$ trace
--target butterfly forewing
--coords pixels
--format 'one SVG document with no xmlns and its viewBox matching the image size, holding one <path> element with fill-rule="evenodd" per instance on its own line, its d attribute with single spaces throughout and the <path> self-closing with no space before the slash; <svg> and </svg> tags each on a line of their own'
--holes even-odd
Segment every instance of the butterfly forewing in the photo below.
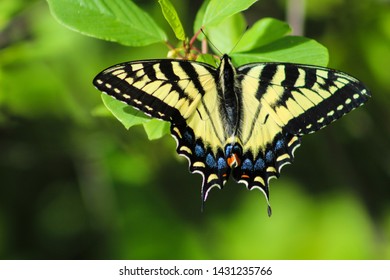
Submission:
<svg viewBox="0 0 390 280">
<path fill-rule="evenodd" d="M 185 67 L 181 67 L 184 61 L 168 60 L 151 60 L 149 61 L 139 61 L 119 64 L 105 70 L 95 77 L 94 84 L 98 89 L 136 108 L 153 117 L 178 123 L 184 121 L 193 114 L 204 94 L 203 87 L 201 87 L 193 77 L 193 73 L 199 73 L 206 77 L 214 68 L 196 65 L 197 70 L 193 69 L 192 64 L 184 63 Z"/>
</svg>

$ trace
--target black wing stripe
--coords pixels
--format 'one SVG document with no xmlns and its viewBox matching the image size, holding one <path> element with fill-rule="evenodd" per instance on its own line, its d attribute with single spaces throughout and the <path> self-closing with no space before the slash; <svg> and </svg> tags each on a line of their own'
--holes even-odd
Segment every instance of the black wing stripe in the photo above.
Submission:
<svg viewBox="0 0 390 280">
<path fill-rule="evenodd" d="M 260 75 L 259 80 L 260 85 L 256 94 L 256 98 L 259 99 L 266 93 L 270 85 L 273 78 L 277 71 L 277 65 L 275 64 L 266 64 L 263 68 Z"/>
<path fill-rule="evenodd" d="M 161 81 L 161 87 L 167 85 L 171 87 L 171 91 L 176 91 L 179 95 L 179 99 L 184 98 L 188 99 L 190 103 L 194 99 L 186 93 L 184 88 L 180 87 L 177 83 L 181 78 L 174 73 L 173 66 L 174 61 L 166 60 L 162 60 L 158 67 L 161 72 L 165 77 L 165 79 L 157 78 L 156 71 L 153 66 L 156 64 L 143 65 L 143 70 L 148 78 L 150 82 Z"/>
<path fill-rule="evenodd" d="M 143 70 L 145 73 L 145 74 L 150 81 L 154 81 L 157 80 L 156 73 L 154 69 L 153 70 L 153 65 L 152 65 L 149 63 L 144 63 L 143 66 Z"/>
<path fill-rule="evenodd" d="M 305 74 L 304 77 L 304 87 L 309 89 L 313 87 L 317 81 L 317 79 L 316 70 L 313 68 L 302 68 Z"/>
<path fill-rule="evenodd" d="M 171 61 L 167 60 L 162 60 L 159 66 L 160 71 L 164 74 L 167 80 L 171 82 L 177 81 L 181 78 L 180 77 L 176 75 L 173 69 L 173 66 Z"/>
<path fill-rule="evenodd" d="M 179 63 L 179 64 L 188 77 L 191 77 L 191 81 L 193 82 L 195 87 L 202 96 L 204 96 L 206 92 L 205 93 L 204 89 L 199 80 L 199 76 L 197 71 L 196 71 L 194 67 L 191 63 L 187 63 L 183 61 Z M 214 76 L 215 76 L 214 71 L 209 73 L 213 75 Z M 208 67 L 205 68 L 208 69 Z"/>
<path fill-rule="evenodd" d="M 286 87 L 291 88 L 295 86 L 296 82 L 300 76 L 300 74 L 298 68 L 292 65 L 288 64 L 284 66 L 285 78 L 281 83 L 281 85 L 286 88 Z"/>
</svg>

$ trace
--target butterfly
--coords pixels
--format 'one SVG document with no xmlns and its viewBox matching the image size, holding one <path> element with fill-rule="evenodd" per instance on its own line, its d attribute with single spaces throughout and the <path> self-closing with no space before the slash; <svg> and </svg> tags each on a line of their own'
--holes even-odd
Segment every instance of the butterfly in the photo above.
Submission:
<svg viewBox="0 0 390 280">
<path fill-rule="evenodd" d="M 200 173 L 203 178 L 201 190 L 202 205 L 213 187 L 222 188 L 231 176 L 236 182 L 245 184 L 248 189 L 260 189 L 266 197 L 269 216 L 271 212 L 269 200 L 269 182 L 271 178 L 278 177 L 283 166 L 292 162 L 295 149 L 300 145 L 302 136 L 319 130 L 354 109 L 364 104 L 371 95 L 368 89 L 358 80 L 345 73 L 327 68 L 315 66 L 286 63 L 250 63 L 237 68 L 233 66 L 231 58 L 226 54 L 221 57 L 220 65 L 216 68 L 208 64 L 193 61 L 173 59 L 143 60 L 123 63 L 110 67 L 96 76 L 93 83 L 97 89 L 155 118 L 170 122 L 170 132 L 177 142 L 177 153 L 186 157 L 189 162 L 189 168 L 192 173 Z"/>
</svg>

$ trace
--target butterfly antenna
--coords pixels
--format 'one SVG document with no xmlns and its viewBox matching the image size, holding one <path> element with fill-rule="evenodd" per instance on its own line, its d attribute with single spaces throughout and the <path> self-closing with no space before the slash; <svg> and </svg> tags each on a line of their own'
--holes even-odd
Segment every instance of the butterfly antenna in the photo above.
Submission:
<svg viewBox="0 0 390 280">
<path fill-rule="evenodd" d="M 219 52 L 220 56 L 224 55 L 223 54 L 212 42 L 208 37 L 203 29 L 204 28 L 201 28 L 201 32 L 202 32 L 206 40 L 206 42 L 210 44 L 213 48 Z M 206 46 L 207 48 L 207 43 Z"/>
<path fill-rule="evenodd" d="M 230 51 L 229 54 L 233 52 L 233 51 L 237 46 L 242 39 L 246 32 L 249 28 L 249 25 L 247 25 L 244 31 L 239 38 L 235 44 Z"/>
</svg>

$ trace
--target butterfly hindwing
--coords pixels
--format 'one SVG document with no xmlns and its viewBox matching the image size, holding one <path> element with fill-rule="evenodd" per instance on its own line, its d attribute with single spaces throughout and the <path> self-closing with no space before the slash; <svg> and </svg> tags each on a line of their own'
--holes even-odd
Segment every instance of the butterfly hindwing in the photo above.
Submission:
<svg viewBox="0 0 390 280">
<path fill-rule="evenodd" d="M 177 152 L 182 155 L 183 155 L 188 159 L 190 164 L 189 168 L 192 173 L 200 173 L 203 178 L 201 193 L 202 201 L 205 201 L 210 190 L 214 187 L 222 188 L 229 177 L 230 169 L 227 164 L 223 150 L 217 145 L 213 146 L 209 144 L 207 134 L 205 140 L 198 136 L 194 136 L 193 129 L 189 126 L 181 126 L 171 125 L 171 132 L 178 144 L 177 147 Z M 208 122 L 203 122 L 206 127 Z"/>
</svg>

